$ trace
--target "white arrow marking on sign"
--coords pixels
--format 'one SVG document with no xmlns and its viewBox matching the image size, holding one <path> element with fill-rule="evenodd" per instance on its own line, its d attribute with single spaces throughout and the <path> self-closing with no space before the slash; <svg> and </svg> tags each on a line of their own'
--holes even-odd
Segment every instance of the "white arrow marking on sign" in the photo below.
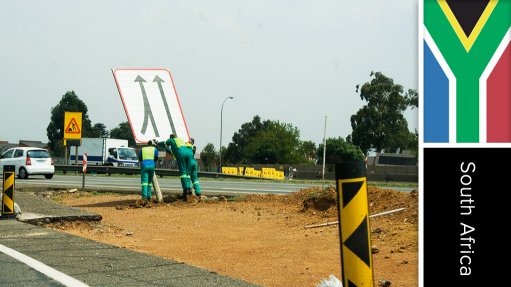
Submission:
<svg viewBox="0 0 511 287">
<path fill-rule="evenodd" d="M 151 121 L 152 127 L 156 137 L 159 137 L 159 135 L 154 119 L 149 102 L 148 101 L 143 82 L 146 82 L 139 74 L 135 80 L 136 83 L 137 81 L 140 85 L 141 91 L 143 99 L 144 111 L 144 117 L 143 124 L 141 129 L 141 133 L 145 135 L 147 127 L 147 125 L 148 117 Z"/>
</svg>

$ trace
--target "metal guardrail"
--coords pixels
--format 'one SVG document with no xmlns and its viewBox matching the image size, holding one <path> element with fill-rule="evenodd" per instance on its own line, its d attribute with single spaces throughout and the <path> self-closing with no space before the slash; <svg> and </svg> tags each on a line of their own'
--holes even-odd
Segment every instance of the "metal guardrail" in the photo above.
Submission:
<svg viewBox="0 0 511 287">
<path fill-rule="evenodd" d="M 388 172 L 384 173 L 380 172 L 375 173 L 373 169 L 372 173 L 368 172 L 367 177 L 369 181 L 391 181 L 414 182 L 418 182 L 418 174 L 405 174 L 394 172 Z M 88 165 L 87 170 L 88 173 L 108 174 L 133 174 L 140 175 L 140 167 L 118 167 L 94 165 Z M 209 178 L 221 178 L 244 179 L 275 180 L 270 178 L 246 176 L 212 172 L 198 172 L 198 177 Z M 55 164 L 55 170 L 64 172 L 62 173 L 73 172 L 82 173 L 82 165 L 69 165 Z M 179 176 L 179 171 L 176 169 L 166 169 L 158 168 L 154 171 L 159 177 L 170 176 Z M 299 179 L 309 178 L 304 172 L 295 172 L 295 178 L 301 178 Z M 335 173 L 331 172 L 327 172 L 325 178 L 328 179 L 334 179 Z M 319 177 L 309 176 L 312 179 L 319 179 Z M 313 174 L 317 176 L 317 172 Z"/>
<path fill-rule="evenodd" d="M 117 167 L 109 166 L 91 165 L 87 165 L 87 173 L 110 174 L 140 174 L 140 167 Z M 198 177 L 211 178 L 225 178 L 248 179 L 254 179 L 273 180 L 268 178 L 255 177 L 236 175 L 219 173 L 211 172 L 198 172 Z M 75 172 L 82 173 L 82 165 L 63 165 L 55 164 L 55 171 L 62 171 L 64 174 L 68 172 Z M 157 168 L 155 171 L 156 175 L 160 177 L 169 176 L 179 176 L 179 171 L 175 169 L 161 169 Z"/>
<path fill-rule="evenodd" d="M 381 181 L 418 182 L 418 174 L 406 174 L 395 172 L 376 172 L 368 172 L 367 177 L 369 181 Z M 140 175 L 140 167 L 118 167 L 94 165 L 88 165 L 87 170 L 88 173 L 108 174 L 133 174 Z M 270 178 L 246 176 L 212 172 L 198 172 L 198 177 L 209 178 L 220 178 L 243 179 L 276 180 Z M 64 172 L 62 173 L 73 172 L 82 173 L 82 165 L 69 165 L 55 164 L 55 170 Z M 166 169 L 158 168 L 154 171 L 159 177 L 170 176 L 179 176 L 179 171 L 176 169 Z M 295 178 L 305 179 L 309 178 L 304 172 L 295 172 Z M 324 179 L 334 179 L 335 173 L 331 172 L 327 172 Z M 313 173 L 310 177 L 310 179 L 319 179 L 318 173 Z"/>
</svg>

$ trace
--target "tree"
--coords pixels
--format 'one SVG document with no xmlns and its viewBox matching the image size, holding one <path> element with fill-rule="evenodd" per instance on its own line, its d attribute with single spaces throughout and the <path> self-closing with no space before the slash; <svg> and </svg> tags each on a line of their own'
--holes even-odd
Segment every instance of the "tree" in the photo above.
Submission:
<svg viewBox="0 0 511 287">
<path fill-rule="evenodd" d="M 107 138 L 109 135 L 109 133 L 106 127 L 103 123 L 96 123 L 92 128 L 92 132 L 91 137 L 98 138 Z"/>
<path fill-rule="evenodd" d="M 213 166 L 217 166 L 218 160 L 219 162 L 218 154 L 216 153 L 214 145 L 211 143 L 207 143 L 206 145 L 200 154 L 200 157 L 203 165 L 206 171 L 212 171 Z"/>
<path fill-rule="evenodd" d="M 261 123 L 261 119 L 257 114 L 251 122 L 246 123 L 242 124 L 241 128 L 233 135 L 232 140 L 233 142 L 229 143 L 227 148 L 225 154 L 226 155 L 222 154 L 222 158 L 231 163 L 248 163 L 247 159 L 244 156 L 244 149 L 248 144 L 256 135 L 259 131 L 263 129 L 263 124 Z"/>
<path fill-rule="evenodd" d="M 326 150 L 325 163 L 330 164 L 341 162 L 348 162 L 353 161 L 364 160 L 365 156 L 361 149 L 357 146 L 344 140 L 341 136 L 337 138 L 327 138 L 326 143 Z M 317 150 L 317 154 L 318 162 L 323 162 L 323 144 L 320 144 Z"/>
<path fill-rule="evenodd" d="M 78 98 L 74 91 L 69 91 L 64 95 L 63 95 L 60 101 L 56 106 L 51 108 L 51 119 L 47 129 L 47 134 L 49 142 L 49 147 L 55 156 L 63 156 L 63 144 L 62 144 L 64 136 L 64 120 L 65 112 L 82 112 L 82 128 L 81 133 L 82 137 L 89 137 L 92 133 L 91 122 L 88 115 L 88 110 L 86 104 Z"/>
<path fill-rule="evenodd" d="M 253 140 L 248 143 L 245 150 L 245 157 L 252 163 L 270 163 L 274 164 L 281 163 L 298 163 L 303 161 L 304 157 L 300 155 L 299 151 L 300 143 L 298 129 L 292 126 L 291 124 L 281 123 L 277 121 L 269 121 L 268 125 L 265 124 L 266 128 L 258 132 Z"/>
<path fill-rule="evenodd" d="M 360 98 L 368 103 L 351 117 L 352 134 L 347 139 L 354 144 L 358 146 L 365 152 L 372 147 L 376 148 L 379 151 L 383 149 L 392 153 L 398 149 L 413 149 L 410 139 L 413 135 L 408 129 L 408 124 L 402 113 L 410 106 L 413 108 L 418 106 L 418 95 L 416 91 L 412 90 L 404 92 L 402 86 L 394 83 L 393 79 L 387 77 L 380 72 L 371 72 L 370 76 L 374 78 L 370 82 L 366 82 L 360 89 Z M 356 90 L 358 94 L 360 85 L 356 85 Z"/>
<path fill-rule="evenodd" d="M 120 139 L 124 139 L 128 140 L 128 145 L 132 147 L 136 145 L 136 143 L 130 126 L 128 122 L 122 122 L 115 128 L 110 131 L 110 137 L 113 138 Z"/>
<path fill-rule="evenodd" d="M 419 138 L 418 132 L 416 129 L 415 132 L 411 134 L 409 146 L 411 148 L 409 148 L 412 154 L 417 158 L 418 158 L 418 136 Z"/>
<path fill-rule="evenodd" d="M 225 153 L 225 161 L 231 163 L 263 163 L 267 164 L 286 163 L 300 163 L 305 162 L 305 158 L 301 149 L 300 134 L 298 129 L 290 124 L 267 120 L 261 122 L 261 118 L 256 115 L 251 122 L 243 124 L 239 130 L 232 137 L 233 142 L 229 143 Z"/>
<path fill-rule="evenodd" d="M 311 141 L 304 141 L 301 143 L 301 147 L 300 150 L 302 151 L 305 158 L 306 162 L 315 164 L 317 159 L 317 149 L 316 144 Z"/>
</svg>

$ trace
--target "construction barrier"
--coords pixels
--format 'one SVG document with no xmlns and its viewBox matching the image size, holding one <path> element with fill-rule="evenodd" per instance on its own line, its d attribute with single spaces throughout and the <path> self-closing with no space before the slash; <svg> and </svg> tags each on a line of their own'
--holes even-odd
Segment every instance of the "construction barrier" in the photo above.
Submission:
<svg viewBox="0 0 511 287">
<path fill-rule="evenodd" d="M 275 171 L 275 179 L 282 180 L 286 179 L 285 178 L 284 172 L 282 171 Z"/>
<path fill-rule="evenodd" d="M 222 167 L 222 173 L 236 175 L 238 175 L 238 171 L 236 167 Z"/>
<path fill-rule="evenodd" d="M 245 170 L 245 176 L 252 176 L 253 178 L 254 174 L 254 168 L 250 167 L 246 167 Z"/>
<path fill-rule="evenodd" d="M 274 178 L 274 173 L 275 169 L 273 168 L 261 168 L 261 177 L 268 178 Z"/>
<path fill-rule="evenodd" d="M 222 174 L 229 174 L 243 176 L 258 177 L 281 180 L 285 179 L 284 173 L 283 171 L 279 171 L 274 168 L 263 168 L 259 171 L 251 167 L 222 167 Z"/>
</svg>

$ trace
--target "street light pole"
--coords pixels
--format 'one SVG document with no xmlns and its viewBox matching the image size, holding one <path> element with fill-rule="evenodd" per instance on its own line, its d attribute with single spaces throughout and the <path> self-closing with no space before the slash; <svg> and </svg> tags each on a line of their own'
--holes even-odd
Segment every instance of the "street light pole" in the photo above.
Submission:
<svg viewBox="0 0 511 287">
<path fill-rule="evenodd" d="M 326 150 L 326 134 L 327 120 L 327 116 L 325 116 L 324 136 L 323 141 L 323 161 L 322 176 L 323 182 L 325 178 L 325 168 Z"/>
<path fill-rule="evenodd" d="M 223 109 L 225 102 L 229 99 L 233 99 L 233 97 L 229 97 L 225 98 L 222 104 L 221 109 L 221 118 L 220 133 L 220 137 L 219 154 L 219 173 L 222 173 L 222 156 L 221 152 L 222 144 L 222 137 L 223 119 Z"/>
</svg>

